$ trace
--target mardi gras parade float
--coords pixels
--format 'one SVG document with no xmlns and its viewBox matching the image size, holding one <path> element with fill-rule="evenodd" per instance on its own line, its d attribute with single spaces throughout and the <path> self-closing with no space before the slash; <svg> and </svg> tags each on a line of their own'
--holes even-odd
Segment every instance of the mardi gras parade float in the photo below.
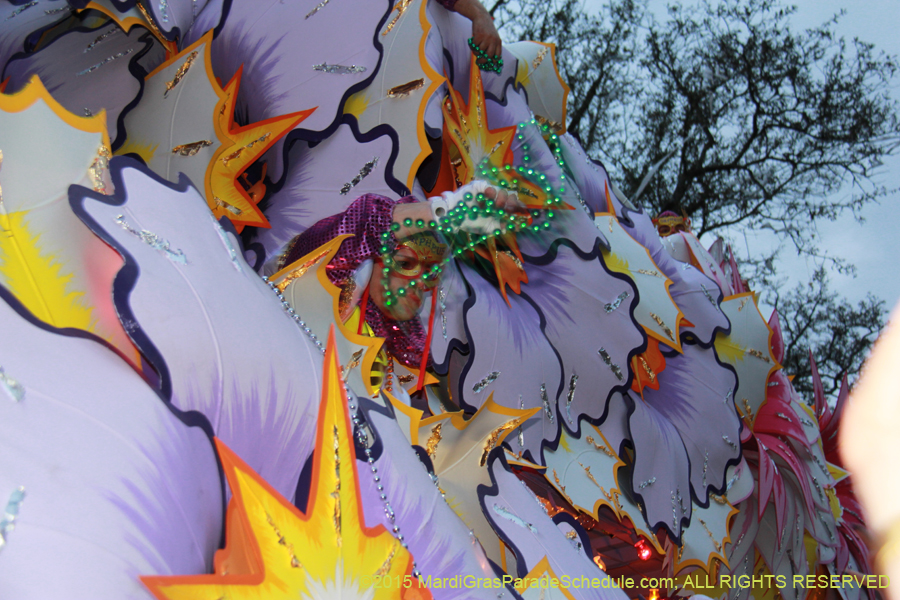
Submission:
<svg viewBox="0 0 900 600">
<path fill-rule="evenodd" d="M 499 598 L 671 598 L 697 595 L 730 600 L 876 597 L 861 511 L 835 445 L 847 387 L 831 407 L 818 383 L 814 398 L 800 398 L 781 366 L 785 349 L 777 313 L 766 319 L 726 244 L 702 245 L 682 214 L 650 215 L 631 203 L 564 128 L 567 90 L 555 67 L 555 47 L 536 40 L 486 48 L 473 37 L 471 1 L 381 0 L 17 0 L 0 4 L 0 226 L 0 582 L 0 597 L 14 599 Z"/>
</svg>

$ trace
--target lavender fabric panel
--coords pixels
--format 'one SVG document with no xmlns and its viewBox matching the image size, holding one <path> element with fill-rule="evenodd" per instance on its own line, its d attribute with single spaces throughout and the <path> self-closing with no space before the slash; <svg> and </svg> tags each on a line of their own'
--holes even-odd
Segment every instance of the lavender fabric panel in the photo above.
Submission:
<svg viewBox="0 0 900 600">
<path fill-rule="evenodd" d="M 508 292 L 509 306 L 498 289 L 464 264 L 460 270 L 472 289 L 474 301 L 464 312 L 470 352 L 458 388 L 452 397 L 468 410 L 477 410 L 493 392 L 495 402 L 510 408 L 518 409 L 541 408 L 540 412 L 532 417 L 523 428 L 524 437 L 510 443 L 514 452 L 526 451 L 539 460 L 541 441 L 556 439 L 559 429 L 557 410 L 557 402 L 562 384 L 562 367 L 557 353 L 543 331 L 540 313 L 525 297 Z"/>
<path fill-rule="evenodd" d="M 491 489 L 483 490 L 481 500 L 484 513 L 493 526 L 511 544 L 517 557 L 519 573 L 529 573 L 545 556 L 557 579 L 568 575 L 573 581 L 582 578 L 604 580 L 609 578 L 586 554 L 577 536 L 574 540 L 569 540 L 548 515 L 532 491 L 511 472 L 501 452 L 495 452 L 490 458 L 488 465 L 494 485 Z M 609 584 L 605 590 L 601 582 L 600 586 L 568 587 L 567 592 L 577 599 L 626 600 L 625 592 Z"/>
<path fill-rule="evenodd" d="M 183 177 L 177 186 L 164 181 L 131 159 L 115 158 L 110 162 L 116 197 L 100 197 L 81 188 L 72 188 L 72 206 L 96 233 L 126 256 L 126 266 L 116 279 L 115 297 L 118 311 L 133 339 L 162 374 L 162 388 L 177 408 L 202 412 L 209 419 L 216 434 L 283 496 L 293 498 L 299 474 L 313 444 L 322 368 L 322 355 L 298 327 L 269 288 L 241 258 L 235 239 L 221 229 L 210 213 L 206 203 Z"/>
<path fill-rule="evenodd" d="M 629 359 L 646 342 L 642 330 L 634 321 L 631 315 L 636 299 L 635 289 L 627 278 L 614 276 L 604 268 L 599 258 L 587 260 L 580 257 L 568 246 L 559 246 L 554 260 L 547 265 L 525 264 L 529 282 L 522 286 L 522 292 L 534 302 L 543 318 L 545 334 L 562 359 L 565 390 L 559 400 L 559 415 L 570 431 L 576 431 L 579 417 L 584 416 L 597 420 L 605 414 L 607 402 L 614 390 L 624 391 L 629 384 Z"/>
<path fill-rule="evenodd" d="M 119 356 L 96 340 L 57 334 L 10 307 L 17 304 L 4 289 L 0 294 L 0 337 L 16 343 L 0 345 L 0 358 L 5 382 L 0 388 L 0 502 L 5 507 L 22 486 L 24 494 L 13 529 L 7 532 L 0 568 L 0 588 L 8 598 L 153 598 L 136 576 L 207 573 L 220 540 L 223 511 L 219 473 L 211 441 L 200 427 L 187 427 Z"/>
<path fill-rule="evenodd" d="M 714 348 L 705 349 L 694 344 L 683 344 L 683 354 L 665 354 L 666 368 L 657 375 L 660 390 L 644 387 L 642 400 L 675 427 L 682 439 L 691 468 L 691 487 L 700 504 L 707 504 L 710 489 L 721 490 L 725 484 L 727 465 L 736 463 L 740 456 L 740 421 L 734 409 L 733 395 L 737 381 L 734 372 L 718 363 Z M 636 455 L 642 451 L 639 442 L 654 443 L 641 432 L 636 432 L 632 425 Z"/>
<path fill-rule="evenodd" d="M 643 212 L 627 211 L 626 217 L 631 223 L 624 219 L 619 220 L 628 233 L 646 248 L 659 268 L 673 283 L 669 288 L 669 293 L 686 318 L 693 326 L 681 326 L 681 333 L 690 332 L 703 344 L 711 344 L 717 330 L 729 331 L 731 323 L 719 307 L 722 297 L 719 287 L 715 282 L 693 266 L 673 259 L 665 249 L 649 217 Z"/>
<path fill-rule="evenodd" d="M 566 164 L 566 171 L 573 179 L 575 186 L 574 191 L 581 201 L 582 209 L 587 211 L 592 217 L 594 213 L 608 212 L 607 193 L 613 194 L 607 172 L 603 166 L 593 161 L 584 151 L 574 137 L 569 134 L 559 136 L 562 156 Z"/>
<path fill-rule="evenodd" d="M 385 169 L 390 158 L 392 147 L 391 139 L 385 135 L 367 142 L 357 140 L 350 126 L 343 124 L 324 141 L 311 147 L 307 142 L 299 141 L 290 149 L 284 185 L 268 198 L 265 213 L 272 228 L 257 230 L 255 240 L 264 246 L 267 260 L 277 253 L 287 242 L 319 221 L 346 210 L 357 197 L 372 193 L 385 196 L 395 194 L 385 180 Z"/>
<path fill-rule="evenodd" d="M 150 13 L 153 21 L 164 35 L 171 40 L 176 40 L 190 30 L 195 18 L 203 11 L 207 4 L 207 0 L 155 0 L 142 3 Z"/>
<path fill-rule="evenodd" d="M 434 330 L 430 347 L 431 355 L 436 365 L 447 365 L 452 348 L 467 345 L 468 339 L 465 331 L 464 312 L 464 304 L 470 295 L 465 281 L 455 260 L 444 265 L 440 280 L 440 285 L 432 292 L 438 294 L 434 319 Z M 420 319 L 426 329 L 431 318 L 430 302 L 425 301 L 423 305 L 423 310 Z"/>
<path fill-rule="evenodd" d="M 683 440 L 676 426 L 665 416 L 639 396 L 629 392 L 629 401 L 635 406 L 628 422 L 635 451 L 633 478 L 633 491 L 642 500 L 641 505 L 651 531 L 662 525 L 676 537 L 680 536 L 682 525 L 689 523 L 692 511 L 690 491 L 690 476 L 691 466 Z"/>
<path fill-rule="evenodd" d="M 72 13 L 72 9 L 65 0 L 46 0 L 38 4 L 30 2 L 18 5 L 8 2 L 3 2 L 0 6 L 0 82 L 8 76 L 3 71 L 11 57 L 26 50 L 25 44 L 29 37 L 40 35 L 40 31 L 48 28 L 68 18 Z"/>
<path fill-rule="evenodd" d="M 379 494 L 384 493 L 395 516 L 396 521 L 423 576 L 454 578 L 460 576 L 472 575 L 477 578 L 495 577 L 482 548 L 467 526 L 446 502 L 394 419 L 375 411 L 366 411 L 366 418 L 373 427 L 375 436 L 379 438 L 383 449 L 381 455 L 374 464 L 384 492 L 377 491 L 374 475 L 365 463 L 358 463 L 366 524 L 372 526 L 379 524 L 392 529 Z M 433 587 L 430 591 L 436 600 L 452 600 L 466 598 L 496 599 L 498 590 L 461 587 L 457 589 Z"/>
<path fill-rule="evenodd" d="M 343 113 L 343 101 L 350 88 L 361 85 L 373 76 L 380 57 L 375 41 L 378 25 L 391 8 L 388 0 L 355 0 L 339 5 L 318 0 L 302 0 L 298 2 L 281 2 L 277 0 L 234 0 L 211 49 L 213 72 L 224 82 L 229 81 L 242 65 L 244 69 L 235 111 L 251 123 L 316 107 L 315 111 L 297 126 L 300 130 L 321 132 L 329 128 Z M 281 179 L 285 168 L 282 158 L 284 137 L 267 152 L 268 177 L 275 182 Z M 194 26 L 182 42 L 183 47 L 199 39 L 208 28 L 217 26 L 214 10 L 209 18 L 201 16 L 202 25 Z M 331 72 L 322 65 L 354 67 L 352 72 Z"/>
<path fill-rule="evenodd" d="M 297 237 L 286 257 L 284 264 L 289 265 L 328 242 L 342 235 L 349 234 L 354 235 L 342 242 L 338 251 L 329 264 L 328 277 L 333 284 L 340 286 L 347 282 L 353 275 L 360 263 L 367 259 L 380 257 L 383 244 L 394 245 L 393 235 L 387 243 L 381 237 L 382 233 L 391 231 L 393 209 L 396 205 L 417 202 L 411 195 L 395 201 L 375 194 L 366 194 L 354 201 L 345 211 L 322 220 Z M 366 307 L 365 319 L 376 336 L 385 338 L 385 346 L 392 356 L 407 366 L 418 368 L 421 364 L 426 334 L 420 321 L 416 319 L 404 322 L 396 321 L 383 313 L 374 302 L 369 302 Z"/>
<path fill-rule="evenodd" d="M 135 27 L 127 34 L 112 21 L 101 27 L 89 31 L 75 30 L 65 33 L 38 52 L 12 60 L 7 66 L 5 74 L 11 79 L 5 93 L 13 93 L 23 88 L 33 75 L 37 75 L 53 97 L 69 111 L 78 116 L 88 116 L 106 109 L 107 125 L 111 140 L 117 140 L 118 118 L 122 110 L 140 94 L 142 85 L 140 78 L 144 74 L 144 68 L 151 69 L 165 61 L 165 49 L 145 28 Z M 140 58 L 144 67 L 137 67 L 137 74 L 132 74 L 133 63 Z"/>
</svg>

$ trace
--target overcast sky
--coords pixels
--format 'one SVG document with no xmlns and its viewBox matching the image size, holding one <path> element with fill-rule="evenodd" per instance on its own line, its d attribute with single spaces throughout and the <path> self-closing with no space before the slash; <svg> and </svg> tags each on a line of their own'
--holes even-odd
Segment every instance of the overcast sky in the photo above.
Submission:
<svg viewBox="0 0 900 600">
<path fill-rule="evenodd" d="M 857 265 L 858 276 L 854 278 L 833 273 L 832 288 L 854 302 L 871 292 L 885 301 L 890 310 L 900 299 L 900 194 L 894 193 L 882 200 L 881 205 L 871 205 L 862 212 L 866 222 L 860 225 L 851 217 L 820 226 L 821 246 Z M 848 0 L 801 0 L 794 2 L 798 10 L 790 22 L 797 31 L 820 25 L 842 10 L 846 13 L 835 30 L 846 39 L 859 38 L 894 56 L 900 55 L 900 0 L 871 0 L 852 2 Z M 787 248 L 783 251 L 779 271 L 792 280 L 787 286 L 794 287 L 796 281 L 809 280 L 816 267 L 813 261 L 799 258 Z M 748 233 L 746 244 L 742 235 L 734 241 L 734 250 L 739 258 L 746 257 L 748 246 L 751 253 L 759 254 L 773 243 L 772 238 Z M 900 156 L 887 160 L 875 180 L 891 189 L 900 189 Z M 667 0 L 649 0 L 651 9 L 660 22 L 666 19 Z M 900 73 L 890 91 L 900 101 Z M 586 8 L 600 5 L 606 0 L 584 0 Z M 848 190 L 840 196 L 846 197 L 850 194 Z M 713 241 L 704 239 L 707 245 Z M 683 0 L 684 5 L 692 0 Z"/>
</svg>

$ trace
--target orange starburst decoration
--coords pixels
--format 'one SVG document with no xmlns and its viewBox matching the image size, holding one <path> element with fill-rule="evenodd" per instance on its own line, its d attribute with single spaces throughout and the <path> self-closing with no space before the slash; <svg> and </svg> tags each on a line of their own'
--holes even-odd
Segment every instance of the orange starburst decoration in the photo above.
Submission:
<svg viewBox="0 0 900 600">
<path fill-rule="evenodd" d="M 383 526 L 365 527 L 354 448 L 345 393 L 343 389 L 332 329 L 327 348 L 307 513 L 302 513 L 270 486 L 218 439 L 216 444 L 232 494 L 226 517 L 226 547 L 215 554 L 215 574 L 187 576 L 149 576 L 140 578 L 159 600 L 235 600 L 319 598 L 428 599 L 430 594 L 412 575 L 412 555 Z M 389 578 L 396 585 L 377 585 Z"/>
<path fill-rule="evenodd" d="M 265 192 L 249 194 L 237 179 L 278 140 L 311 114 L 315 108 L 276 117 L 241 127 L 234 127 L 234 110 L 242 74 L 241 66 L 223 90 L 215 114 L 215 131 L 221 146 L 208 167 L 206 181 L 206 191 L 207 201 L 216 218 L 228 217 L 239 233 L 247 225 L 268 228 L 269 224 L 257 205 Z"/>
</svg>

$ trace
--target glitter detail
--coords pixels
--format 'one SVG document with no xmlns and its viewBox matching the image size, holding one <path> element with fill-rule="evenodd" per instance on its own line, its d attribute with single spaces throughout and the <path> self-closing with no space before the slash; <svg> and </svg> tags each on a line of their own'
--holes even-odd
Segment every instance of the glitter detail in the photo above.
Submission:
<svg viewBox="0 0 900 600">
<path fill-rule="evenodd" d="M 0 551 L 6 546 L 9 533 L 13 531 L 20 507 L 25 496 L 25 488 L 20 486 L 19 488 L 12 492 L 5 508 L 3 516 L 0 520 Z"/>
<path fill-rule="evenodd" d="M 382 36 L 386 36 L 396 25 L 398 21 L 410 6 L 413 0 L 398 0 L 398 1 L 391 11 L 397 11 L 397 15 L 389 22 L 382 34 Z"/>
<path fill-rule="evenodd" d="M 15 17 L 26 10 L 32 7 L 37 5 L 39 3 L 36 1 L 32 1 L 14 10 L 9 14 L 5 20 L 7 21 Z"/>
<path fill-rule="evenodd" d="M 447 331 L 447 327 L 446 304 L 445 305 L 446 295 L 442 285 L 439 289 L 439 301 L 440 305 L 441 317 L 442 333 L 444 340 L 448 340 Z M 0 200 L 2 200 L 1 196 Z"/>
<path fill-rule="evenodd" d="M 322 0 L 319 4 L 314 7 L 307 15 L 306 13 L 305 19 L 308 19 L 328 4 L 330 0 Z"/>
<path fill-rule="evenodd" d="M 83 110 L 83 113 L 85 117 L 91 117 L 93 116 L 93 112 L 88 108 L 86 106 Z"/>
<path fill-rule="evenodd" d="M 642 354 L 637 357 L 641 364 L 641 365 L 646 373 L 651 385 L 656 381 L 656 375 Z"/>
<path fill-rule="evenodd" d="M 590 470 L 590 466 L 585 466 L 583 463 L 579 462 L 578 463 L 584 470 L 587 477 L 603 492 L 603 489 L 596 480 Z"/>
<path fill-rule="evenodd" d="M 540 50 L 538 54 L 532 62 L 532 69 L 536 69 L 540 66 L 548 52 L 548 48 L 545 46 Z"/>
<path fill-rule="evenodd" d="M 241 209 L 234 205 L 222 200 L 218 196 L 214 196 L 214 202 L 216 207 L 226 210 L 236 216 L 240 216 L 243 212 Z"/>
<path fill-rule="evenodd" d="M 80 76 L 88 74 L 117 59 L 126 56 L 130 54 L 134 51 L 131 47 L 114 55 L 112 55 L 90 67 L 87 68 L 77 73 L 76 72 L 76 76 Z"/>
<path fill-rule="evenodd" d="M 168 93 L 178 85 L 187 73 L 198 56 L 200 52 L 196 50 L 191 53 L 177 70 L 172 80 L 166 83 L 166 89 L 164 93 L 164 98 L 167 97 Z"/>
<path fill-rule="evenodd" d="M 565 495 L 566 486 L 562 485 L 556 470 L 555 467 L 552 472 L 556 485 L 562 492 Z"/>
<path fill-rule="evenodd" d="M 343 185 L 340 191 L 341 196 L 349 193 L 353 187 L 359 184 L 363 179 L 369 175 L 378 163 L 378 157 L 373 157 L 371 160 L 364 164 L 364 166 L 360 169 L 358 174 L 349 182 Z"/>
<path fill-rule="evenodd" d="M 518 429 L 517 436 L 518 445 L 522 448 L 524 447 L 524 432 L 520 424 Z M 520 410 L 524 410 L 524 400 L 521 394 L 519 396 L 519 402 Z"/>
<path fill-rule="evenodd" d="M 213 221 L 217 234 L 219 234 L 219 238 L 228 253 L 228 258 L 230 258 L 232 265 L 238 273 L 242 273 L 245 271 L 241 268 L 241 264 L 238 258 L 238 251 L 231 242 L 231 239 L 222 227 L 217 221 Z"/>
<path fill-rule="evenodd" d="M 706 297 L 712 305 L 718 309 L 718 305 L 710 292 L 704 284 L 700 284 L 701 289 Z"/>
<path fill-rule="evenodd" d="M 335 487 L 331 495 L 334 500 L 333 522 L 336 536 L 336 545 L 339 549 L 342 545 L 342 521 L 340 492 L 341 488 L 340 465 L 340 441 L 338 428 L 335 424 L 333 427 L 333 447 L 335 466 Z"/>
<path fill-rule="evenodd" d="M 727 503 L 727 499 L 723 496 L 718 495 L 710 493 L 709 496 L 712 499 L 718 504 L 721 505 L 726 505 Z"/>
<path fill-rule="evenodd" d="M 496 380 L 500 375 L 500 371 L 493 371 L 481 380 L 475 384 L 472 389 L 474 393 L 478 393 L 485 389 L 488 385 Z"/>
<path fill-rule="evenodd" d="M 653 477 L 650 479 L 640 483 L 639 485 L 639 489 L 644 489 L 648 487 L 656 482 L 656 477 Z"/>
<path fill-rule="evenodd" d="M 605 304 L 605 310 L 607 314 L 608 314 L 618 309 L 621 304 L 629 295 L 628 291 L 624 291 L 618 296 L 614 302 Z"/>
<path fill-rule="evenodd" d="M 568 393 L 567 392 L 566 411 L 567 418 L 571 424 L 572 422 L 570 412 L 570 408 L 575 394 L 578 378 L 577 374 L 573 374 L 570 379 Z"/>
<path fill-rule="evenodd" d="M 657 314 L 650 312 L 649 314 L 652 319 L 661 327 L 666 334 L 673 342 L 676 341 L 673 333 L 669 327 L 665 325 L 665 324 L 662 320 Z"/>
<path fill-rule="evenodd" d="M 351 360 L 342 370 L 342 379 L 346 379 L 350 371 L 354 368 L 360 365 L 362 357 L 364 353 L 364 349 L 360 349 L 351 356 Z"/>
<path fill-rule="evenodd" d="M 424 78 L 420 78 L 394 87 L 388 90 L 387 95 L 388 98 L 396 99 L 408 97 L 411 93 L 424 87 Z"/>
<path fill-rule="evenodd" d="M 71 11 L 72 7 L 67 5 L 62 7 L 51 9 L 45 9 L 44 14 L 47 16 L 51 16 L 53 15 Z"/>
<path fill-rule="evenodd" d="M 726 406 L 731 398 L 732 398 L 733 394 L 733 390 L 729 390 L 725 395 L 723 399 L 723 402 Z"/>
<path fill-rule="evenodd" d="M 208 147 L 212 145 L 212 141 L 208 140 L 201 140 L 199 141 L 193 142 L 176 146 L 172 148 L 171 153 L 186 157 L 193 156 L 199 153 L 201 149 Z"/>
<path fill-rule="evenodd" d="M 184 254 L 180 249 L 176 250 L 172 250 L 168 241 L 161 238 L 157 235 L 147 230 L 137 230 L 131 227 L 125 220 L 123 215 L 118 215 L 115 222 L 125 230 L 139 238 L 144 243 L 163 253 L 170 261 L 180 264 L 188 264 Z"/>
<path fill-rule="evenodd" d="M 96 37 L 83 51 L 84 54 L 92 50 L 97 45 L 105 40 L 111 36 L 121 31 L 118 27 L 114 27 L 110 30 Z"/>
<path fill-rule="evenodd" d="M 743 298 L 737 310 L 738 310 L 739 313 L 745 306 L 748 302 L 749 298 L 744 297 L 746 298 Z"/>
<path fill-rule="evenodd" d="M 266 132 L 265 134 L 256 139 L 252 140 L 226 157 L 222 158 L 222 162 L 226 167 L 230 161 L 240 157 L 245 149 L 250 149 L 257 144 L 267 142 L 271 136 L 271 132 Z"/>
<path fill-rule="evenodd" d="M 162 19 L 163 22 L 168 23 L 168 0 L 159 0 L 159 8 Z"/>
<path fill-rule="evenodd" d="M 666 279 L 666 277 L 655 270 L 637 269 L 637 273 L 645 275 L 650 276 Z"/>
<path fill-rule="evenodd" d="M 710 538 L 717 552 L 721 554 L 722 550 L 721 542 L 717 541 L 716 539 L 708 527 L 706 523 L 703 519 L 698 519 L 700 523 L 703 527 Z"/>
<path fill-rule="evenodd" d="M 587 443 L 591 444 L 595 449 L 602 452 L 610 457 L 617 457 L 616 453 L 611 450 L 604 444 L 598 444 L 592 436 L 587 436 L 585 439 Z"/>
<path fill-rule="evenodd" d="M 540 387 L 540 392 L 542 404 L 546 414 L 552 424 L 554 421 L 554 416 L 552 410 L 550 406 L 545 383 L 542 383 Z"/>
<path fill-rule="evenodd" d="M 428 440 L 426 444 L 426 452 L 431 459 L 435 456 L 438 445 L 442 438 L 441 431 L 442 427 L 442 423 L 437 423 L 432 429 Z"/>
<path fill-rule="evenodd" d="M 702 474 L 703 474 L 702 484 L 704 489 L 707 487 L 707 477 L 709 458 L 709 454 L 706 450 L 705 454 Z"/>
<path fill-rule="evenodd" d="M 283 293 L 286 288 L 295 280 L 303 276 L 307 272 L 309 268 L 316 264 L 320 259 L 327 255 L 327 252 L 322 252 L 305 263 L 294 269 L 289 273 L 283 277 L 281 281 L 275 286 L 279 293 Z"/>
<path fill-rule="evenodd" d="M 734 441 L 731 440 L 727 435 L 723 435 L 722 438 L 727 444 L 735 450 L 738 450 L 738 446 L 736 445 Z"/>
<path fill-rule="evenodd" d="M 754 418 L 753 413 L 748 399 L 743 397 L 741 401 L 744 409 L 745 416 L 753 421 Z"/>
<path fill-rule="evenodd" d="M 598 353 L 601 357 L 604 363 L 609 366 L 611 370 L 619 381 L 624 381 L 624 377 L 622 373 L 621 368 L 617 365 L 612 363 L 609 353 L 602 346 L 598 351 Z"/>
<path fill-rule="evenodd" d="M 793 423 L 792 419 L 788 416 L 783 413 L 777 411 L 776 416 L 778 417 L 788 421 L 788 422 Z"/>
<path fill-rule="evenodd" d="M 288 555 L 291 559 L 290 565 L 294 568 L 303 568 L 302 564 L 299 561 L 294 551 L 293 544 L 287 542 L 286 538 L 281 533 L 271 516 L 267 511 L 266 516 L 267 523 L 271 526 L 280 546 L 284 546 L 287 551 Z"/>
<path fill-rule="evenodd" d="M 19 402 L 23 400 L 25 395 L 25 389 L 18 381 L 5 373 L 4 369 L 0 366 L 0 385 L 9 395 L 15 402 Z"/>
<path fill-rule="evenodd" d="M 493 430 L 485 442 L 482 455 L 480 461 L 480 466 L 485 466 L 489 454 L 497 445 L 502 434 L 520 425 L 521 423 L 521 419 L 515 419 Z"/>
<path fill-rule="evenodd" d="M 493 504 L 493 511 L 501 517 L 514 523 L 520 527 L 527 529 L 533 533 L 537 533 L 537 529 L 532 524 L 525 521 L 511 512 L 506 508 L 497 504 Z"/>
<path fill-rule="evenodd" d="M 94 191 L 103 194 L 108 195 L 105 183 L 103 176 L 107 169 L 110 156 L 110 150 L 102 144 L 98 149 L 97 155 L 88 171 L 94 185 Z"/>
<path fill-rule="evenodd" d="M 753 349 L 749 349 L 745 352 L 767 363 L 771 363 L 771 360 L 761 352 L 757 350 Z"/>
<path fill-rule="evenodd" d="M 342 65 L 328 65 L 326 62 L 321 64 L 313 65 L 312 68 L 316 71 L 332 74 L 356 74 L 366 72 L 367 68 L 363 66 L 352 65 L 348 66 Z"/>
</svg>

